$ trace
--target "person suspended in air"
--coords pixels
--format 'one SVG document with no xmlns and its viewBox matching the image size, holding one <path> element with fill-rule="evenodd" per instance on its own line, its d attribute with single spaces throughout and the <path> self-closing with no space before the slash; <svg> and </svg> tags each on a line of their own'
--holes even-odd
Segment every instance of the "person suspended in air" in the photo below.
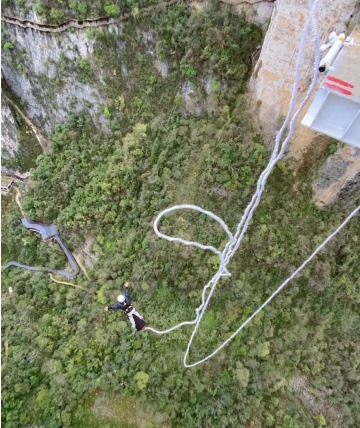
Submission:
<svg viewBox="0 0 360 428">
<path fill-rule="evenodd" d="M 125 296 L 121 294 L 116 298 L 118 302 L 112 305 L 105 307 L 105 311 L 112 310 L 116 310 L 120 309 L 124 311 L 128 318 L 132 327 L 138 331 L 143 331 L 146 329 L 145 324 L 141 315 L 136 311 L 134 307 L 131 303 L 129 289 L 128 291 L 129 283 L 125 281 L 124 287 L 125 285 Z"/>
</svg>

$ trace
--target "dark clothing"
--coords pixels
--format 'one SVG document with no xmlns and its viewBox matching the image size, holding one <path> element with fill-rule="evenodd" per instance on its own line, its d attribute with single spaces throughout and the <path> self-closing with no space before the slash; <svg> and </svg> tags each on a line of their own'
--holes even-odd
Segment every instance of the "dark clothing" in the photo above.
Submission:
<svg viewBox="0 0 360 428">
<path fill-rule="evenodd" d="M 128 288 L 126 288 L 125 291 L 125 302 L 123 303 L 118 302 L 113 305 L 109 306 L 108 307 L 109 310 L 116 310 L 120 309 L 124 311 L 128 318 L 133 328 L 136 328 L 138 332 L 139 331 L 142 330 L 145 326 L 145 322 L 143 321 L 142 316 L 138 313 L 137 312 L 131 304 L 130 296 Z"/>
<path fill-rule="evenodd" d="M 139 331 L 143 330 L 145 326 L 145 321 L 144 323 L 143 319 L 139 318 L 137 315 L 133 315 L 133 318 L 135 322 L 135 326 L 137 331 Z"/>
<path fill-rule="evenodd" d="M 120 309 L 125 311 L 130 307 L 128 306 L 132 306 L 131 303 L 130 296 L 128 288 L 126 288 L 125 291 L 125 302 L 123 303 L 118 302 L 113 305 L 109 306 L 108 307 L 109 310 L 116 310 Z"/>
<path fill-rule="evenodd" d="M 126 304 L 126 302 L 122 303 L 118 302 L 108 307 L 109 310 L 116 310 L 120 309 L 124 311 L 127 315 L 133 309 L 134 309 L 133 305 L 129 304 Z"/>
</svg>

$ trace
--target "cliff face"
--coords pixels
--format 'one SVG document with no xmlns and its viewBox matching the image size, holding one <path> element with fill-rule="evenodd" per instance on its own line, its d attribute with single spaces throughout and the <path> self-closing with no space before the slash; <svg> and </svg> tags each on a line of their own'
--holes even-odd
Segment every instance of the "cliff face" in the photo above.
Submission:
<svg viewBox="0 0 360 428">
<path fill-rule="evenodd" d="M 44 32 L 3 22 L 4 28 L 4 42 L 9 43 L 3 51 L 2 74 L 11 89 L 23 106 L 29 118 L 48 135 L 53 131 L 55 124 L 63 122 L 71 112 L 86 111 L 98 128 L 106 134 L 111 130 L 110 112 L 108 108 L 111 86 L 121 80 L 122 84 L 129 87 L 136 84 L 136 76 L 132 73 L 133 63 L 145 57 L 151 57 L 154 76 L 168 77 L 168 64 L 160 58 L 157 52 L 156 38 L 151 30 L 145 31 L 138 28 L 135 32 L 138 44 L 135 52 L 133 41 L 123 35 L 123 25 L 119 23 L 97 28 L 72 29 L 59 33 Z M 266 27 L 270 22 L 261 51 L 250 82 L 250 89 L 257 116 L 269 141 L 273 136 L 287 110 L 290 99 L 297 51 L 302 29 L 309 9 L 307 0 L 248 0 L 244 1 L 224 0 L 223 3 L 233 4 L 237 11 L 244 11 L 250 19 Z M 354 25 L 358 17 L 358 1 L 320 0 L 318 10 L 318 21 L 321 41 L 325 42 L 331 31 L 346 31 Z M 329 140 L 302 126 L 298 125 L 289 147 L 289 156 L 296 160 L 296 165 L 300 167 L 315 158 L 329 146 Z M 180 91 L 187 111 L 198 114 L 206 109 L 211 110 L 211 76 L 204 79 L 202 88 L 195 87 L 186 79 Z M 300 96 L 306 93 L 310 80 L 314 50 L 309 39 L 303 63 L 300 85 Z M 6 151 L 5 156 L 15 155 L 16 141 L 20 141 L 10 118 L 4 125 Z M 109 46 L 108 63 L 99 61 L 96 41 L 105 38 L 118 40 Z M 332 182 L 344 182 L 344 189 L 349 187 L 356 174 L 349 176 L 347 167 L 341 172 L 337 167 Z M 19 11 L 19 16 L 39 22 L 39 17 L 29 9 L 25 14 Z M 206 2 L 201 2 L 193 7 L 206 7 Z M 9 117 L 9 111 L 4 107 L 4 118 Z M 353 158 L 357 166 L 358 155 L 356 151 Z M 313 147 L 315 139 L 320 143 L 317 148 Z M 13 16 L 18 11 L 12 11 Z"/>
<path fill-rule="evenodd" d="M 259 58 L 253 73 L 250 85 L 255 101 L 259 101 L 258 116 L 266 133 L 271 134 L 277 129 L 279 118 L 286 114 L 291 96 L 297 52 L 303 27 L 309 13 L 309 2 L 305 0 L 279 0 L 275 3 L 269 28 L 266 34 Z M 341 0 L 320 0 L 318 8 L 317 19 L 321 43 L 325 43 L 331 31 L 350 33 L 347 29 L 357 19 L 354 15 L 356 11 L 357 0 L 352 0 L 345 2 Z M 310 35 L 308 39 L 301 71 L 300 96 L 304 96 L 307 91 L 312 71 L 312 64 L 314 56 L 314 50 Z"/>
<path fill-rule="evenodd" d="M 35 159 L 40 154 L 42 149 L 46 149 L 45 145 L 41 139 L 42 137 L 39 132 L 22 112 L 5 93 L 9 89 L 3 87 L 1 102 L 1 141 L 2 169 L 12 171 L 15 175 L 22 176 L 22 173 L 29 171 L 30 168 L 35 166 Z"/>
<path fill-rule="evenodd" d="M 1 118 L 2 140 L 2 159 L 10 159 L 16 156 L 19 150 L 20 132 L 17 125 L 14 117 L 9 107 L 8 103 L 4 97 L 2 97 L 1 104 Z"/>
<path fill-rule="evenodd" d="M 316 204 L 320 207 L 331 203 L 339 196 L 343 203 L 347 204 L 350 198 L 346 197 L 347 194 L 351 195 L 359 188 L 360 182 L 360 149 L 351 146 L 347 146 L 337 151 L 334 155 L 330 156 L 320 170 L 319 178 L 317 178 L 313 184 L 314 196 Z"/>
<path fill-rule="evenodd" d="M 248 19 L 262 26 L 266 29 L 266 26 L 269 24 L 272 14 L 275 3 L 276 0 L 221 0 L 225 3 L 233 5 L 235 9 L 239 12 L 244 12 L 247 16 Z"/>
<path fill-rule="evenodd" d="M 136 89 L 145 83 L 140 81 L 144 76 L 138 69 L 141 64 L 148 64 L 152 75 L 153 84 L 159 79 L 167 79 L 169 72 L 169 64 L 166 58 L 162 58 L 159 52 L 156 30 L 144 21 L 138 22 L 131 20 L 102 19 L 100 25 L 96 20 L 89 28 L 84 24 L 83 28 L 69 28 L 64 31 L 45 29 L 23 28 L 24 23 L 21 19 L 31 20 L 35 23 L 39 23 L 39 17 L 30 10 L 24 11 L 10 10 L 11 16 L 18 15 L 20 19 L 12 22 L 3 22 L 4 40 L 8 47 L 3 51 L 2 74 L 6 82 L 22 105 L 28 117 L 49 136 L 53 132 L 55 124 L 64 122 L 70 113 L 85 111 L 91 118 L 96 127 L 105 134 L 109 134 L 112 126 L 110 118 L 114 119 L 113 93 L 120 93 L 116 108 L 119 112 L 116 118 L 121 122 L 121 110 L 126 109 L 126 101 L 121 94 L 126 91 L 136 93 Z M 180 83 L 179 94 L 182 98 L 185 111 L 197 115 L 211 108 L 213 91 L 211 74 L 202 77 L 195 85 L 191 78 L 191 73 L 196 71 L 190 69 Z M 218 80 L 216 84 L 216 91 L 226 90 L 226 82 Z M 154 4 L 154 9 L 163 7 Z M 168 4 L 176 3 L 170 0 Z"/>
<path fill-rule="evenodd" d="M 291 96 L 297 52 L 303 26 L 308 15 L 309 6 L 307 1 L 293 0 L 278 0 L 275 4 L 269 28 L 266 35 L 258 61 L 251 79 L 250 86 L 253 98 L 257 108 L 257 115 L 270 142 L 279 127 L 282 119 L 286 115 Z M 330 156 L 325 166 L 320 170 L 320 179 L 314 184 L 315 194 L 315 201 L 321 206 L 333 201 L 338 193 L 353 188 L 359 178 L 360 172 L 360 158 L 359 151 L 351 148 L 340 149 L 336 155 Z M 323 0 L 319 2 L 317 17 L 321 43 L 326 43 L 329 34 L 333 31 L 349 33 L 352 28 L 359 23 L 359 3 L 355 0 L 344 2 L 340 0 Z M 306 163 L 314 162 L 320 154 L 326 150 L 330 143 L 334 143 L 331 139 L 302 126 L 300 122 L 306 111 L 308 106 L 303 111 L 289 147 L 288 156 L 294 158 L 294 165 L 299 169 L 306 167 Z M 314 49 L 309 36 L 301 70 L 301 77 L 299 88 L 298 104 L 305 95 L 310 82 L 314 55 Z M 320 75 L 318 81 L 318 86 L 324 76 Z M 343 158 L 347 158 L 346 163 L 338 161 Z"/>
<path fill-rule="evenodd" d="M 18 26 L 4 23 L 6 40 L 14 46 L 5 53 L 2 68 L 4 77 L 16 96 L 25 103 L 28 116 L 48 134 L 52 132 L 55 123 L 60 123 L 65 120 L 70 111 L 79 111 L 85 108 L 96 124 L 103 126 L 104 130 L 108 129 L 103 118 L 101 108 L 104 104 L 105 96 L 102 90 L 103 85 L 101 75 L 91 84 L 84 81 L 85 69 L 88 65 L 88 58 L 93 55 L 94 40 L 86 36 L 86 32 L 82 30 L 75 30 L 58 34 L 40 32 L 30 28 L 25 29 Z"/>
</svg>

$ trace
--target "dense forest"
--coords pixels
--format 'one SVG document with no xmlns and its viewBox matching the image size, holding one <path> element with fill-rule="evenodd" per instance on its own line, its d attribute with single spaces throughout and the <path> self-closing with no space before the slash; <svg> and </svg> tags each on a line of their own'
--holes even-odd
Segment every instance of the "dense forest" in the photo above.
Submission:
<svg viewBox="0 0 360 428">
<path fill-rule="evenodd" d="M 105 313 L 104 306 L 114 301 L 128 279 L 134 305 L 150 326 L 163 329 L 194 318 L 203 287 L 217 269 L 218 259 L 212 253 L 160 240 L 153 234 L 153 220 L 161 210 L 175 204 L 196 204 L 221 216 L 234 232 L 270 154 L 245 92 L 254 61 L 254 54 L 264 37 L 260 29 L 240 15 L 214 1 L 207 10 L 195 10 L 182 2 L 142 18 L 139 12 L 122 26 L 121 40 L 129 74 L 122 75 L 116 49 L 119 36 L 103 28 L 86 30 L 88 37 L 96 40 L 93 60 L 59 67 L 59 74 L 77 72 L 83 81 L 96 81 L 99 70 L 104 71 L 108 103 L 102 107 L 111 132 L 105 133 L 96 128 L 85 111 L 70 115 L 65 123 L 57 124 L 51 137 L 51 151 L 38 156 L 28 184 L 22 192 L 22 208 L 31 220 L 56 224 L 67 246 L 75 251 L 91 238 L 95 262 L 88 270 L 90 281 L 82 274 L 73 282 L 86 290 L 56 283 L 46 274 L 12 268 L 2 272 L 2 422 L 6 428 L 37 426 L 50 427 L 263 427 L 284 428 L 360 426 L 359 317 L 360 290 L 359 219 L 353 219 L 288 287 L 230 344 L 210 361 L 193 369 L 185 369 L 181 363 L 192 328 L 185 327 L 165 336 L 133 332 L 122 312 Z M 316 207 L 312 200 L 311 181 L 334 146 L 330 143 L 295 175 L 291 159 L 280 161 L 269 179 L 265 192 L 240 249 L 228 267 L 233 276 L 221 279 L 189 356 L 194 362 L 220 345 L 341 222 L 360 200 L 359 190 L 355 188 L 347 204 L 335 203 L 323 210 Z M 2 202 L 2 264 L 13 259 L 27 264 L 63 268 L 67 260 L 56 244 L 46 244 L 20 225 L 21 213 L 14 201 L 14 189 Z M 227 238 L 215 222 L 197 213 L 179 212 L 163 219 L 162 231 L 221 248 Z M 39 12 L 61 22 L 74 15 L 56 17 L 54 10 L 78 10 L 77 18 L 121 13 L 108 2 L 52 1 L 35 3 Z M 150 55 L 144 50 L 143 35 L 152 29 L 160 58 L 170 66 L 166 79 L 155 72 Z M 186 80 L 203 95 L 192 111 L 187 108 L 182 89 Z M 126 1 L 126 9 L 151 5 Z M 11 286 L 15 290 L 11 298 L 6 289 Z"/>
</svg>

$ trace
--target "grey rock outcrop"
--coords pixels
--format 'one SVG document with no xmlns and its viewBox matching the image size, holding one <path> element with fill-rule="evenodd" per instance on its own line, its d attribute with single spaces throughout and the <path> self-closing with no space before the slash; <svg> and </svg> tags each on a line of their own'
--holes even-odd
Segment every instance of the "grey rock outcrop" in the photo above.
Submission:
<svg viewBox="0 0 360 428">
<path fill-rule="evenodd" d="M 224 3 L 233 5 L 236 11 L 246 13 L 247 19 L 265 28 L 269 22 L 271 17 L 275 2 L 275 0 L 220 0 Z"/>
<path fill-rule="evenodd" d="M 1 154 L 4 159 L 10 159 L 16 157 L 19 149 L 20 134 L 18 126 L 6 100 L 3 96 L 1 102 Z"/>
<path fill-rule="evenodd" d="M 347 200 L 346 195 L 351 193 L 358 187 L 360 191 L 360 150 L 354 147 L 348 146 L 337 151 L 334 155 L 330 156 L 322 167 L 319 174 L 319 178 L 314 182 L 313 186 L 315 203 L 320 207 L 327 205 L 334 201 L 341 192 L 341 198 L 346 204 Z"/>
<path fill-rule="evenodd" d="M 88 37 L 86 29 L 71 29 L 58 34 L 48 33 L 4 23 L 6 39 L 14 47 L 3 51 L 3 75 L 14 93 L 23 103 L 27 116 L 48 135 L 52 132 L 55 124 L 63 122 L 70 112 L 86 111 L 98 128 L 105 132 L 110 130 L 110 121 L 104 116 L 103 111 L 107 101 L 106 86 L 109 77 L 103 69 L 94 67 L 94 76 L 91 80 L 81 79 L 81 68 L 94 65 L 95 43 L 93 37 Z M 271 21 L 250 84 L 251 93 L 257 115 L 270 144 L 281 119 L 286 114 L 291 95 L 296 56 L 302 29 L 308 13 L 309 2 L 304 0 L 222 0 L 223 3 L 232 4 L 237 11 L 245 11 L 249 19 L 266 26 L 271 15 Z M 341 32 L 351 27 L 359 15 L 358 0 L 320 0 L 317 15 L 321 40 L 325 41 L 331 31 Z M 181 92 L 184 103 L 185 110 L 194 114 L 199 114 L 205 110 L 211 111 L 211 77 L 209 77 L 202 88 L 194 88 L 189 80 L 184 83 Z M 289 147 L 289 156 L 295 159 L 297 165 L 301 165 L 301 160 L 317 136 L 312 130 L 298 126 Z M 147 53 L 151 55 L 154 68 L 163 79 L 168 77 L 168 63 L 160 61 L 156 51 L 156 38 L 152 31 L 137 31 Z M 302 66 L 302 78 L 299 85 L 300 95 L 304 95 L 309 85 L 314 51 L 312 44 L 308 43 Z M 131 78 L 131 68 L 122 58 L 126 49 L 124 41 L 119 40 L 116 58 L 119 68 L 118 75 L 125 79 Z M 116 23 L 100 30 L 119 36 L 123 30 L 122 23 Z M 207 2 L 193 2 L 192 7 L 206 7 Z M 15 135 L 15 131 L 9 130 L 6 138 L 10 142 L 10 135 Z M 354 154 L 352 162 L 356 165 L 359 154 Z M 324 203 L 334 199 L 320 197 Z M 30 10 L 25 15 L 32 18 Z M 318 192 L 314 198 L 318 201 Z M 116 76 L 116 69 L 111 71 Z M 346 186 L 352 185 L 346 181 Z M 9 145 L 15 147 L 14 142 Z"/>
<path fill-rule="evenodd" d="M 273 12 L 270 25 L 265 37 L 261 52 L 250 82 L 250 88 L 257 115 L 271 146 L 274 136 L 287 112 L 292 92 L 297 54 L 302 30 L 309 12 L 309 2 L 302 0 L 277 0 Z M 315 194 L 315 201 L 320 205 L 325 205 L 332 202 L 339 193 L 358 182 L 356 177 L 360 170 L 360 154 L 355 151 L 352 156 L 348 157 L 344 164 L 341 160 L 343 155 L 340 150 L 338 158 L 332 157 L 320 172 L 320 180 L 314 184 Z M 325 43 L 329 35 L 332 31 L 349 33 L 350 29 L 359 22 L 359 5 L 357 0 L 350 0 L 346 2 L 339 0 L 320 0 L 318 5 L 317 18 L 321 43 Z M 298 125 L 288 147 L 288 156 L 294 159 L 296 168 L 301 168 L 304 157 L 320 134 L 299 124 L 307 109 L 305 108 L 299 118 Z M 307 43 L 301 69 L 301 79 L 299 85 L 299 94 L 297 105 L 306 94 L 310 81 L 313 68 L 314 48 L 310 35 Z M 332 164 L 334 168 L 333 174 L 329 174 Z M 345 175 L 350 168 L 353 173 Z M 317 86 L 323 79 L 320 75 Z"/>
<path fill-rule="evenodd" d="M 77 112 L 86 108 L 88 113 L 96 124 L 106 132 L 109 126 L 101 120 L 102 112 L 106 97 L 102 91 L 101 79 L 96 85 L 81 82 L 81 61 L 87 61 L 93 53 L 94 40 L 87 39 L 85 30 L 75 30 L 58 35 L 50 33 L 46 34 L 32 29 L 26 29 L 13 25 L 5 24 L 6 30 L 6 38 L 16 47 L 16 55 L 17 67 L 13 67 L 13 61 L 9 61 L 12 51 L 4 53 L 5 59 L 2 64 L 2 72 L 7 83 L 20 100 L 26 103 L 26 112 L 29 117 L 48 134 L 52 132 L 54 125 L 64 121 L 70 112 Z"/>
<path fill-rule="evenodd" d="M 277 0 L 273 11 L 270 25 L 266 34 L 259 58 L 251 78 L 250 87 L 255 103 L 258 101 L 258 116 L 266 134 L 270 137 L 278 127 L 279 119 L 287 113 L 293 84 L 297 53 L 303 27 L 309 13 L 309 2 L 302 0 Z M 356 20 L 355 13 L 357 9 L 357 0 L 350 0 L 346 2 L 339 0 L 319 0 L 317 18 L 320 38 L 323 44 L 332 31 L 340 32 L 345 31 L 352 21 Z M 309 36 L 301 69 L 301 78 L 299 86 L 300 96 L 304 96 L 308 88 L 313 67 L 314 47 Z M 296 140 L 291 146 L 296 146 Z"/>
</svg>

